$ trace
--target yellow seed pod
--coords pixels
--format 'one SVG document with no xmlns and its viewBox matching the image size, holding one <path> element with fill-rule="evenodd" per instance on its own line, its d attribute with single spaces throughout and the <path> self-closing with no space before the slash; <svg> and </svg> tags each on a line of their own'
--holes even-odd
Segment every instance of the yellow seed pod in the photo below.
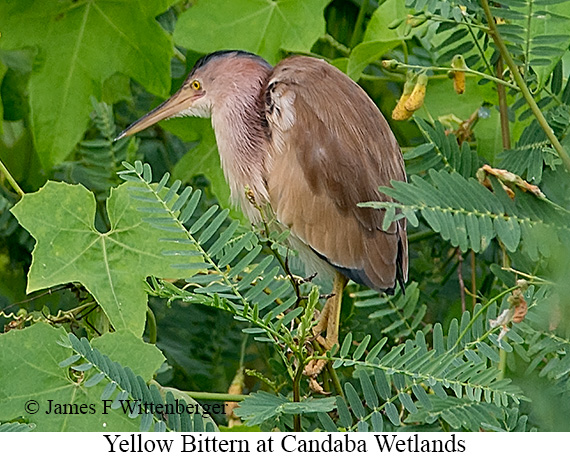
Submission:
<svg viewBox="0 0 570 457">
<path fill-rule="evenodd" d="M 409 119 L 412 116 L 413 112 L 407 110 L 404 105 L 409 98 L 413 91 L 414 85 L 412 81 L 408 79 L 405 84 L 403 92 L 397 104 L 392 113 L 392 118 L 397 121 L 401 121 Z"/>
<path fill-rule="evenodd" d="M 449 76 L 453 79 L 453 83 L 454 91 L 458 94 L 462 95 L 465 91 L 465 72 L 461 71 L 450 71 Z"/>
<path fill-rule="evenodd" d="M 453 80 L 454 89 L 457 94 L 463 94 L 465 91 L 465 72 L 464 70 L 468 68 L 466 65 L 464 58 L 460 55 L 456 55 L 452 60 L 451 66 L 455 69 L 449 73 Z"/>
<path fill-rule="evenodd" d="M 417 81 L 410 96 L 406 101 L 404 105 L 405 109 L 412 112 L 418 110 L 423 104 L 425 97 L 428 79 L 427 74 L 423 73 L 418 76 Z"/>
</svg>

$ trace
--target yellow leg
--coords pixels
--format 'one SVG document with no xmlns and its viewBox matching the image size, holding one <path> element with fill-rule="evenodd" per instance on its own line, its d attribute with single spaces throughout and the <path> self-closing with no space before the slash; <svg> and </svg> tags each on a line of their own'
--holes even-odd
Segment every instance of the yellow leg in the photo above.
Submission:
<svg viewBox="0 0 570 457">
<path fill-rule="evenodd" d="M 329 350 L 336 344 L 338 344 L 339 326 L 342 298 L 344 289 L 348 281 L 344 275 L 337 273 L 335 276 L 333 286 L 333 296 L 328 299 L 324 307 L 318 323 L 314 328 L 315 334 L 318 335 L 326 328 L 326 338 L 318 337 L 319 343 L 323 345 L 325 349 Z"/>
<path fill-rule="evenodd" d="M 342 298 L 344 288 L 348 280 L 338 272 L 334 277 L 333 292 L 334 295 L 327 300 L 317 323 L 313 328 L 314 335 L 316 336 L 318 342 L 327 350 L 331 349 L 336 344 L 338 344 L 339 326 Z M 325 393 L 315 379 L 321 372 L 326 364 L 326 360 L 314 360 L 305 367 L 304 374 L 310 377 L 310 388 L 316 392 Z M 326 338 L 320 335 L 326 328 Z"/>
</svg>

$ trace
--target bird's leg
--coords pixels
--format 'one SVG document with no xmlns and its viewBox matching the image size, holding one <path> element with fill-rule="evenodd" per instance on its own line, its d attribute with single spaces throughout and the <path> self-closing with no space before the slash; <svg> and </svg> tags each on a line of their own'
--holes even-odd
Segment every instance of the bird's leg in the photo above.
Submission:
<svg viewBox="0 0 570 457">
<path fill-rule="evenodd" d="M 338 344 L 339 324 L 340 315 L 343 291 L 348 279 L 339 273 L 337 273 L 334 278 L 333 291 L 333 295 L 327 300 L 317 323 L 313 328 L 313 332 L 316 337 L 318 342 L 327 350 L 331 349 L 336 344 Z M 311 389 L 323 393 L 322 390 L 316 380 L 316 378 L 321 372 L 326 364 L 327 360 L 322 359 L 318 360 L 314 360 L 305 367 L 304 374 L 311 378 L 310 383 Z M 326 337 L 324 338 L 319 334 L 326 329 Z"/>
<path fill-rule="evenodd" d="M 339 328 L 339 324 L 342 300 L 343 292 L 348 280 L 344 275 L 337 273 L 334 279 L 332 295 L 326 302 L 321 315 L 319 321 L 313 330 L 320 344 L 327 350 L 331 349 L 336 344 L 338 344 Z M 324 339 L 320 334 L 326 327 L 326 336 Z"/>
</svg>

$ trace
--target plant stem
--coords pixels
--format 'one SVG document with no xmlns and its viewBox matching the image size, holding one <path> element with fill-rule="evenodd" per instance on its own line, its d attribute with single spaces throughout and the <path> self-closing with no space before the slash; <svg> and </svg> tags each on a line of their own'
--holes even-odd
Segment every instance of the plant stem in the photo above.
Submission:
<svg viewBox="0 0 570 457">
<path fill-rule="evenodd" d="M 304 365 L 300 363 L 295 374 L 293 381 L 293 402 L 300 402 L 300 381 L 302 376 Z M 295 414 L 293 418 L 294 422 L 294 432 L 301 432 L 301 417 L 299 414 Z"/>
<path fill-rule="evenodd" d="M 502 57 L 507 65 L 517 85 L 535 117 L 547 136 L 549 140 L 563 162 L 566 168 L 570 173 L 570 157 L 558 140 L 535 101 L 523 78 L 509 52 L 498 30 L 489 6 L 488 0 L 480 0 L 486 16 L 489 28 L 489 32 Z"/>
<path fill-rule="evenodd" d="M 244 333 L 240 350 L 240 369 L 243 369 L 244 367 L 245 354 L 247 347 L 248 338 L 248 334 Z"/>
<path fill-rule="evenodd" d="M 464 23 L 465 23 L 473 41 L 475 44 L 484 63 L 489 73 L 492 73 L 492 69 L 485 55 L 485 53 L 480 44 L 471 26 L 472 24 L 469 22 L 464 18 L 465 19 Z"/>
<path fill-rule="evenodd" d="M 0 159 L 0 172 L 2 172 L 11 186 L 21 198 L 22 197 L 26 194 L 25 193 L 20 187 L 17 182 L 13 177 L 2 161 Z"/>
<path fill-rule="evenodd" d="M 497 378 L 499 380 L 503 379 L 505 374 L 506 369 L 507 353 L 504 349 L 500 349 L 499 351 L 500 359 L 498 367 L 500 373 Z"/>
<path fill-rule="evenodd" d="M 239 402 L 244 400 L 248 395 L 221 393 L 209 392 L 187 391 L 182 392 L 197 400 L 227 401 Z"/>
<path fill-rule="evenodd" d="M 473 74 L 489 80 L 516 90 L 522 90 L 518 86 L 511 83 L 490 75 L 468 68 L 460 70 L 466 73 Z M 455 71 L 455 69 L 451 67 L 431 66 L 416 65 L 408 64 L 396 61 L 396 68 L 400 67 L 408 69 L 426 70 L 439 71 Z"/>
<path fill-rule="evenodd" d="M 344 393 L 337 374 L 330 361 L 326 364 L 326 368 L 332 381 L 334 387 L 338 395 L 344 398 Z"/>
<path fill-rule="evenodd" d="M 476 306 L 477 296 L 476 297 L 477 293 L 476 270 L 476 262 L 475 253 L 472 249 L 470 254 L 471 260 L 471 276 L 472 298 L 472 310 Z"/>
<path fill-rule="evenodd" d="M 341 43 L 337 40 L 331 35 L 327 33 L 320 38 L 321 40 L 325 41 L 332 46 L 335 50 L 339 51 L 342 55 L 347 56 L 351 53 L 351 49 Z"/>
<path fill-rule="evenodd" d="M 408 236 L 408 243 L 413 243 L 432 238 L 438 235 L 437 233 L 432 230 L 428 229 L 420 232 L 414 233 Z"/>
<path fill-rule="evenodd" d="M 465 290 L 465 286 L 462 273 L 463 259 L 460 248 L 457 249 L 458 264 L 457 271 L 460 291 L 461 305 L 462 313 L 466 312 Z"/>
<path fill-rule="evenodd" d="M 492 303 L 496 302 L 503 297 L 508 294 L 519 288 L 519 286 L 514 286 L 507 289 L 498 294 L 492 298 L 484 305 L 480 309 L 477 313 L 473 315 L 470 322 L 461 333 L 458 337 L 456 342 L 453 348 L 457 347 L 460 343 L 462 339 L 476 320 Z M 489 333 L 495 329 L 491 329 L 488 333 Z"/>
<path fill-rule="evenodd" d="M 510 149 L 511 147 L 508 113 L 508 109 L 506 97 L 506 92 L 504 86 L 497 84 L 497 88 L 499 104 L 499 108 L 502 140 L 503 149 Z M 497 76 L 501 79 L 503 79 L 503 60 L 500 56 L 497 61 L 496 68 Z"/>
</svg>

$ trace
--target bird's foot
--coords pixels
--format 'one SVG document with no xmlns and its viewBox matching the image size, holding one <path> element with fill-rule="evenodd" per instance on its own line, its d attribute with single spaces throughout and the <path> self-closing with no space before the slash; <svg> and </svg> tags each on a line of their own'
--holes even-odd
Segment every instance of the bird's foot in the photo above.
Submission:
<svg viewBox="0 0 570 457">
<path fill-rule="evenodd" d="M 324 395 L 328 395 L 332 392 L 326 392 L 323 388 L 315 378 L 310 378 L 309 383 L 309 387 L 313 392 Z"/>
<path fill-rule="evenodd" d="M 321 394 L 326 395 L 330 394 L 330 392 L 326 392 L 317 380 L 318 375 L 322 372 L 328 360 L 313 360 L 309 362 L 303 371 L 303 374 L 309 378 L 309 387 L 313 392 Z"/>
<path fill-rule="evenodd" d="M 328 316 L 323 313 L 323 314 L 318 320 L 316 324 L 313 328 L 313 332 L 314 338 L 324 351 L 324 352 L 328 351 L 332 349 L 337 345 L 338 347 L 338 331 L 335 332 L 335 329 L 328 325 Z M 321 335 L 323 331 L 326 331 L 326 336 Z"/>
<path fill-rule="evenodd" d="M 322 372 L 329 360 L 323 359 L 317 359 L 309 362 L 302 373 L 309 378 L 309 387 L 313 392 L 325 395 L 330 394 L 324 390 L 317 380 L 317 378 Z M 321 336 L 321 331 L 319 327 L 323 325 L 323 319 L 321 315 L 321 318 L 313 329 L 313 333 L 316 341 L 324 352 L 328 351 L 338 344 L 338 339 Z M 326 329 L 327 325 L 325 320 L 324 326 Z"/>
</svg>

